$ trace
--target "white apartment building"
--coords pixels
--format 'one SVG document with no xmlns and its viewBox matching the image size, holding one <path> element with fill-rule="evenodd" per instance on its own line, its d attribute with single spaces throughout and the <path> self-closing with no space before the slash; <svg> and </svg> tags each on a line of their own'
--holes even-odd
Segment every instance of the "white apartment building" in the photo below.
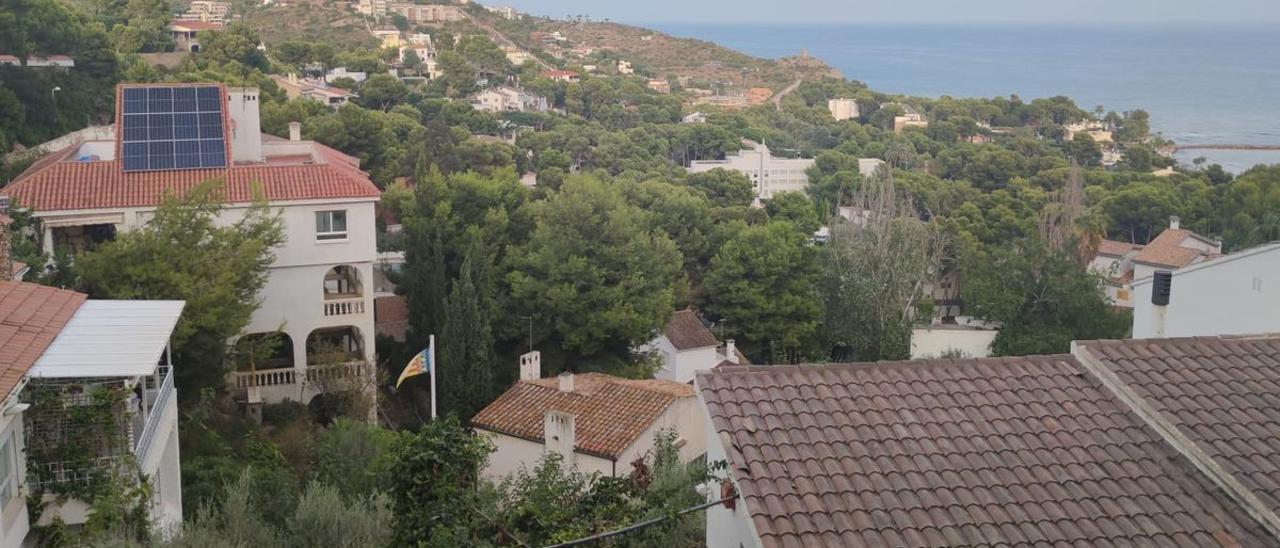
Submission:
<svg viewBox="0 0 1280 548">
<path fill-rule="evenodd" d="M 358 0 L 353 4 L 357 12 L 367 16 L 380 16 L 386 14 L 390 3 L 386 0 Z"/>
<path fill-rule="evenodd" d="M 277 402 L 287 399 L 304 402 L 338 383 L 372 385 L 374 348 L 373 265 L 376 258 L 375 205 L 381 193 L 360 168 L 358 160 L 318 143 L 302 140 L 298 124 L 291 125 L 289 139 L 263 134 L 260 129 L 257 88 L 228 88 L 219 84 L 178 84 L 174 85 L 121 85 L 117 94 L 124 94 L 110 139 L 78 142 L 39 160 L 0 192 L 22 207 L 30 208 L 44 233 L 46 252 L 63 247 L 76 249 L 146 225 L 167 192 L 184 192 L 211 178 L 222 178 L 226 202 L 219 221 L 230 224 L 241 218 L 257 195 L 283 218 L 286 241 L 278 249 L 257 309 L 242 340 L 278 335 L 281 342 L 278 354 L 248 370 L 234 372 L 228 381 L 250 401 Z M 188 89 L 200 91 L 199 114 L 174 113 L 175 119 L 197 121 L 205 168 L 173 168 L 174 163 L 187 160 L 163 155 L 192 143 L 164 137 L 143 144 L 141 157 L 133 155 L 138 149 L 131 103 L 148 109 L 162 108 L 170 90 L 175 96 L 189 94 Z M 156 97 L 155 102 L 132 103 L 128 96 Z M 173 127 L 177 135 L 196 128 Z M 175 108 L 186 109 L 180 100 Z"/>
<path fill-rule="evenodd" d="M 550 108 L 547 99 L 543 96 L 531 93 L 524 90 L 508 86 L 499 86 L 482 91 L 473 96 L 471 102 L 474 108 L 487 112 L 495 113 L 512 112 L 545 112 Z"/>
<path fill-rule="evenodd" d="M 1170 269 L 1172 276 L 1168 304 L 1162 308 L 1152 303 L 1153 277 L 1144 277 L 1133 282 L 1133 338 L 1181 337 L 1280 333 L 1280 242 L 1272 242 L 1180 268 Z"/>
<path fill-rule="evenodd" d="M 689 173 L 700 173 L 719 168 L 737 171 L 747 176 L 752 181 L 757 198 L 768 199 L 778 192 L 802 192 L 810 184 L 806 170 L 815 163 L 813 159 L 792 159 L 773 156 L 767 146 L 762 143 L 749 150 L 741 150 L 720 160 L 692 161 L 688 169 Z"/>
<path fill-rule="evenodd" d="M 857 118 L 860 114 L 858 105 L 854 99 L 835 98 L 828 101 L 828 108 L 835 120 L 840 121 Z"/>
<path fill-rule="evenodd" d="M 27 536 L 34 525 L 48 526 L 56 519 L 72 527 L 85 524 L 89 516 L 91 502 L 66 495 L 66 487 L 101 479 L 107 475 L 141 473 L 151 488 L 150 513 L 154 530 L 161 535 L 181 525 L 183 505 L 180 472 L 177 396 L 173 381 L 173 365 L 168 358 L 168 343 L 185 303 L 177 301 L 89 300 L 83 293 L 15 281 L 0 281 L 0 372 L 0 392 L 4 410 L 0 418 L 0 547 L 35 546 Z M 88 421 L 73 410 L 92 401 L 96 407 Z M 66 450 L 69 443 L 95 448 L 91 453 Z M 119 399 L 104 405 L 104 401 L 113 394 Z"/>
</svg>

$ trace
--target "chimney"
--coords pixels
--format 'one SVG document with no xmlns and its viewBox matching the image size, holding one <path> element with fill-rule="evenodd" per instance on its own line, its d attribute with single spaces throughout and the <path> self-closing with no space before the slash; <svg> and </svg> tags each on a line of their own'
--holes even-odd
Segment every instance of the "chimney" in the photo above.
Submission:
<svg viewBox="0 0 1280 548">
<path fill-rule="evenodd" d="M 559 374 L 558 378 L 559 384 L 559 390 L 566 393 L 574 391 L 574 374 L 571 372 L 564 372 Z"/>
<path fill-rule="evenodd" d="M 1151 301 L 1154 306 L 1154 338 L 1165 338 L 1165 330 L 1167 307 L 1171 300 L 1172 271 L 1160 270 L 1155 272 L 1153 276 Z"/>
<path fill-rule="evenodd" d="M 1169 228 L 1175 230 L 1180 229 L 1180 217 L 1175 215 L 1170 217 L 1169 222 Z"/>
<path fill-rule="evenodd" d="M 537 380 L 541 377 L 540 362 L 540 351 L 532 351 L 519 357 L 520 367 L 520 380 L 525 381 Z"/>
<path fill-rule="evenodd" d="M 547 410 L 544 416 L 544 443 L 546 451 L 560 454 L 563 458 L 563 462 L 568 465 L 573 465 L 576 441 L 575 437 L 576 433 L 575 417 L 568 413 L 552 410 Z"/>
<path fill-rule="evenodd" d="M 264 156 L 261 137 L 259 94 L 258 88 L 228 88 L 228 115 L 231 120 L 232 138 L 230 143 L 233 163 L 260 163 L 264 161 Z"/>
<path fill-rule="evenodd" d="M 292 142 L 296 142 L 301 141 L 301 122 L 294 121 L 289 123 L 289 140 Z"/>
<path fill-rule="evenodd" d="M 0 281 L 13 281 L 13 262 L 11 254 L 11 249 L 10 224 L 13 220 L 8 217 L 10 202 L 9 196 L 0 196 Z"/>
<path fill-rule="evenodd" d="M 736 349 L 736 341 L 733 339 L 726 339 L 726 359 L 733 364 L 738 364 L 739 360 Z"/>
</svg>

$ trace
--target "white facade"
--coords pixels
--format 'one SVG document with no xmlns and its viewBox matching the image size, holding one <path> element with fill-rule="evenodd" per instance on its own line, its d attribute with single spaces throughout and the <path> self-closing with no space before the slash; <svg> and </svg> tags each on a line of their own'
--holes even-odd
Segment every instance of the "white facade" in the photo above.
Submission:
<svg viewBox="0 0 1280 548">
<path fill-rule="evenodd" d="M 750 150 L 741 150 L 721 160 L 692 161 L 688 169 L 690 173 L 700 173 L 719 168 L 737 171 L 745 175 L 752 181 L 757 198 L 768 199 L 779 192 L 802 192 L 810 184 L 806 170 L 815 163 L 813 159 L 787 159 L 773 156 L 766 145 L 760 144 Z"/>
<path fill-rule="evenodd" d="M 912 330 L 910 359 L 938 358 L 950 353 L 960 352 L 960 356 L 970 358 L 987 357 L 991 355 L 990 345 L 998 334 L 997 330 L 954 325 L 933 325 L 926 327 L 917 327 Z"/>
<path fill-rule="evenodd" d="M 851 99 L 837 98 L 828 101 L 828 108 L 833 117 L 837 121 L 842 121 L 856 118 L 860 115 L 858 106 L 855 100 Z"/>
<path fill-rule="evenodd" d="M 759 537 L 743 498 L 739 495 L 732 510 L 722 504 L 709 507 L 706 511 L 706 548 L 761 548 Z M 710 465 L 720 462 L 729 462 L 721 437 L 717 433 L 712 423 L 700 390 L 695 384 L 695 391 L 698 395 L 698 402 L 706 443 L 706 462 Z M 725 473 L 726 479 L 721 479 L 722 483 L 711 483 L 707 485 L 707 502 L 723 499 L 726 495 L 725 483 L 733 486 L 734 492 L 739 493 L 732 473 Z"/>
<path fill-rule="evenodd" d="M 1173 271 L 1170 301 L 1165 311 L 1163 337 L 1228 335 L 1247 335 L 1280 332 L 1280 241 L 1252 248 Z M 1133 281 L 1134 303 L 1133 338 L 1153 338 L 1159 335 L 1159 314 L 1156 306 L 1151 303 L 1152 277 Z"/>
<path fill-rule="evenodd" d="M 22 411 L 14 406 L 17 402 L 16 393 L 7 397 L 4 403 L 5 412 L 0 413 L 0 547 L 8 548 L 21 546 L 30 529 L 30 518 L 26 498 L 29 492 L 26 476 L 26 461 Z"/>
<path fill-rule="evenodd" d="M 546 98 L 523 90 L 507 86 L 502 86 L 487 89 L 475 95 L 472 99 L 473 108 L 487 112 L 495 113 L 512 112 L 546 112 L 549 107 Z"/>
</svg>

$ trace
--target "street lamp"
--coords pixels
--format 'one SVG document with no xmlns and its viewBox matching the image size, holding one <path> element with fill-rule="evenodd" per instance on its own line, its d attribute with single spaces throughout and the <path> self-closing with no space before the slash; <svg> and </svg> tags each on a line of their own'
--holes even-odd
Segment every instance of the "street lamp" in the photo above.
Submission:
<svg viewBox="0 0 1280 548">
<path fill-rule="evenodd" d="M 51 100 L 55 102 L 56 104 L 56 93 L 62 91 L 61 87 L 60 86 L 56 86 L 51 89 Z"/>
</svg>

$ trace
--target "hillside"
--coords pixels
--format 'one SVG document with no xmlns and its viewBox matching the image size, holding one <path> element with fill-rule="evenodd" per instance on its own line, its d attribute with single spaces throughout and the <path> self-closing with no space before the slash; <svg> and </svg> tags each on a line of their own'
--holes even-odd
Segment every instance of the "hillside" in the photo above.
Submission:
<svg viewBox="0 0 1280 548">
<path fill-rule="evenodd" d="M 542 45 L 531 38 L 531 34 L 560 32 L 571 46 L 594 49 L 601 56 L 624 59 L 636 65 L 637 70 L 658 77 L 680 76 L 700 81 L 744 87 L 764 86 L 778 92 L 800 76 L 815 78 L 826 75 L 838 76 L 838 72 L 816 59 L 796 57 L 777 60 L 760 59 L 704 40 L 676 37 L 640 27 L 611 22 L 574 22 L 528 17 L 522 20 L 511 21 L 485 14 L 480 16 L 514 42 L 531 51 L 542 50 Z M 574 55 L 568 55 L 566 61 L 575 62 Z"/>
<path fill-rule="evenodd" d="M 377 42 L 368 31 L 372 23 L 367 24 L 361 15 L 349 9 L 345 2 L 297 1 L 286 4 L 276 3 L 268 5 L 248 4 L 243 7 L 243 21 L 253 27 L 267 46 L 287 40 L 321 40 L 339 49 L 358 46 L 375 47 Z"/>
</svg>

